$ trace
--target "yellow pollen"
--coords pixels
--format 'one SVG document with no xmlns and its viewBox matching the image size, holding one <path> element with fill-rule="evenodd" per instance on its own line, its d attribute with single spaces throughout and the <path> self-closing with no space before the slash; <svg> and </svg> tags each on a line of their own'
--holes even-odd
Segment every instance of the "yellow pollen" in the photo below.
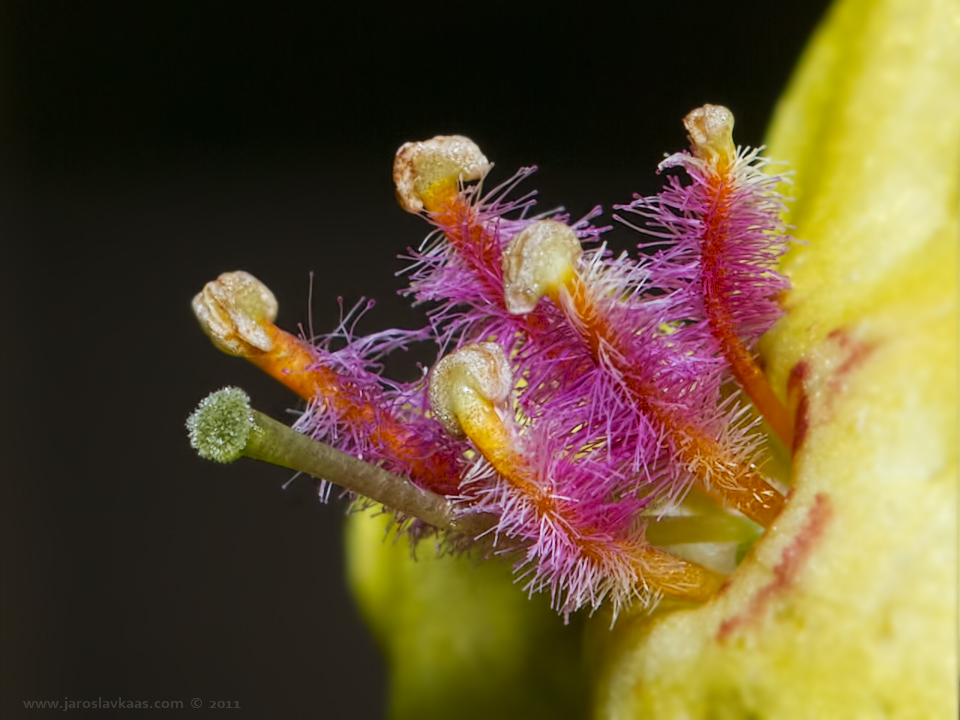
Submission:
<svg viewBox="0 0 960 720">
<path fill-rule="evenodd" d="M 576 233 L 564 223 L 548 220 L 543 220 L 531 224 L 511 240 L 503 255 L 503 275 L 504 297 L 507 310 L 514 314 L 525 314 L 533 311 L 539 299 L 545 295 L 553 295 L 576 275 L 576 266 L 582 254 L 582 248 Z"/>
<path fill-rule="evenodd" d="M 305 344 L 274 324 L 278 309 L 278 304 L 272 292 L 254 276 L 242 271 L 221 274 L 215 281 L 209 282 L 193 300 L 192 308 L 202 328 L 217 348 L 230 355 L 244 358 L 287 386 L 300 396 L 308 400 L 314 397 L 318 390 L 330 385 L 332 372 L 323 368 L 313 369 L 313 358 Z"/>
<path fill-rule="evenodd" d="M 467 137 L 455 136 L 438 136 L 426 141 L 405 143 L 397 152 L 394 163 L 393 175 L 398 201 L 406 211 L 417 214 L 425 209 L 434 211 L 455 196 L 458 183 L 482 179 L 491 166 L 476 144 Z"/>
<path fill-rule="evenodd" d="M 722 164 L 728 163 L 737 155 L 732 135 L 734 120 L 733 114 L 724 106 L 707 104 L 690 112 L 683 121 L 694 152 L 697 157 Z"/>
</svg>

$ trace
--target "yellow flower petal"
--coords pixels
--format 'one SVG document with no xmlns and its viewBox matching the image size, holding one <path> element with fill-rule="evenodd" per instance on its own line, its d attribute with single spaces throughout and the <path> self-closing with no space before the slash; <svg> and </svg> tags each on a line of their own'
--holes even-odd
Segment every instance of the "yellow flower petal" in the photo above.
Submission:
<svg viewBox="0 0 960 720">
<path fill-rule="evenodd" d="M 586 713 L 586 684 L 581 665 L 582 624 L 575 619 L 567 627 L 549 606 L 549 599 L 541 593 L 529 599 L 513 579 L 510 563 L 466 557 L 437 556 L 430 541 L 421 542 L 414 561 L 407 536 L 394 541 L 386 535 L 388 516 L 364 512 L 347 518 L 347 578 L 364 616 L 385 653 L 390 677 L 388 716 L 397 720 L 488 720 L 492 718 L 582 718 Z"/>
<path fill-rule="evenodd" d="M 797 174 L 790 220 L 803 244 L 788 254 L 783 266 L 794 282 L 786 317 L 764 341 L 765 359 L 775 387 L 790 389 L 792 402 L 801 406 L 803 434 L 794 461 L 794 488 L 787 510 L 734 574 L 725 593 L 694 610 L 665 607 L 652 617 L 639 615 L 610 632 L 592 627 L 598 717 L 771 718 L 948 717 L 957 711 L 957 503 L 958 239 L 960 235 L 960 4 L 946 0 L 845 0 L 837 5 L 818 33 L 777 112 L 770 138 L 770 156 L 789 161 Z"/>
</svg>

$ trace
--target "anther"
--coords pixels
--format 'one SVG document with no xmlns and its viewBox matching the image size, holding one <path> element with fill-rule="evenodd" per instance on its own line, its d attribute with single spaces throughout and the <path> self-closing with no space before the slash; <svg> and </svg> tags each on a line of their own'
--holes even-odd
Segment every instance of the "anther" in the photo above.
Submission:
<svg viewBox="0 0 960 720">
<path fill-rule="evenodd" d="M 216 281 L 208 282 L 192 301 L 192 308 L 202 328 L 218 349 L 235 356 L 248 358 L 273 350 L 274 342 L 264 324 L 272 324 L 276 317 L 278 309 L 277 301 L 271 291 L 255 277 L 242 271 L 221 274 Z"/>
<path fill-rule="evenodd" d="M 481 179 L 488 171 L 491 165 L 475 143 L 464 136 L 454 135 L 450 136 L 438 136 L 426 141 L 405 143 L 396 153 L 393 169 L 393 178 L 399 203 L 407 211 L 416 214 L 426 209 L 431 211 L 440 209 L 443 203 L 455 195 L 458 183 Z"/>
<path fill-rule="evenodd" d="M 576 272 L 576 267 L 582 254 L 582 248 L 576 233 L 568 226 L 558 221 L 542 220 L 531 224 L 511 240 L 503 256 L 503 278 L 505 303 L 508 311 L 514 314 L 525 314 L 532 311 L 541 297 L 557 295 L 562 287 L 569 282 Z"/>
<path fill-rule="evenodd" d="M 239 271 L 221 274 L 216 281 L 208 282 L 192 302 L 192 308 L 202 328 L 217 348 L 231 355 L 244 358 L 263 370 L 305 399 L 312 399 L 318 392 L 329 391 L 334 377 L 332 372 L 323 368 L 313 368 L 314 360 L 306 344 L 274 324 L 278 309 L 278 304 L 273 294 L 264 284 L 248 273 Z"/>
<path fill-rule="evenodd" d="M 734 117 L 730 110 L 723 106 L 707 104 L 688 113 L 684 120 L 684 125 L 687 131 L 691 146 L 696 156 L 702 159 L 730 158 L 736 154 L 736 148 L 733 141 L 732 131 L 734 126 Z"/>
<path fill-rule="evenodd" d="M 429 399 L 434 416 L 453 437 L 462 437 L 470 432 L 465 426 L 470 426 L 481 420 L 479 415 L 485 415 L 506 402 L 514 385 L 509 363 L 501 346 L 496 343 L 486 342 L 466 346 L 442 359 L 434 366 L 430 376 Z"/>
</svg>

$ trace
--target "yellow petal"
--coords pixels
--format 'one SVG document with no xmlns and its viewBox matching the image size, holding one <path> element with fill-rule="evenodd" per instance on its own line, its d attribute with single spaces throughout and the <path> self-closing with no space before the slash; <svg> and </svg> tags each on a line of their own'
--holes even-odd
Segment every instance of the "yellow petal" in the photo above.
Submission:
<svg viewBox="0 0 960 720">
<path fill-rule="evenodd" d="M 406 536 L 395 541 L 386 534 L 388 517 L 367 512 L 349 516 L 346 539 L 348 581 L 364 616 L 386 656 L 390 679 L 388 716 L 396 720 L 488 720 L 492 718 L 583 718 L 586 713 L 586 685 L 581 666 L 582 624 L 575 619 L 567 627 L 549 606 L 549 599 L 543 593 L 529 599 L 512 577 L 510 562 L 448 555 L 438 557 L 431 540 L 421 541 L 414 561 Z"/>
<path fill-rule="evenodd" d="M 803 244 L 790 252 L 783 265 L 795 285 L 786 302 L 788 314 L 765 340 L 763 353 L 774 384 L 802 402 L 804 433 L 794 460 L 794 490 L 784 514 L 747 557 L 720 596 L 696 610 L 665 607 L 652 617 L 637 615 L 610 632 L 596 623 L 591 629 L 597 717 L 772 718 L 949 717 L 957 711 L 957 504 L 958 240 L 960 236 L 960 4 L 952 0 L 842 0 L 818 32 L 777 112 L 770 137 L 770 156 L 790 162 L 797 175 L 790 221 Z"/>
</svg>

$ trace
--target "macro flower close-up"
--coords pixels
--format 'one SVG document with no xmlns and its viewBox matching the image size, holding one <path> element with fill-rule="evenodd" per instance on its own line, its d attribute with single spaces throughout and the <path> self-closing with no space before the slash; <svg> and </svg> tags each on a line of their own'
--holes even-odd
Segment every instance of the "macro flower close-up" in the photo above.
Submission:
<svg viewBox="0 0 960 720">
<path fill-rule="evenodd" d="M 110 292 L 123 326 L 164 368 L 150 400 L 124 410 L 158 423 L 161 389 L 189 365 L 192 385 L 212 390 L 185 418 L 190 457 L 191 483 L 215 483 L 188 510 L 147 510 L 138 529 L 101 524 L 102 548 L 133 531 L 155 578 L 184 551 L 222 560 L 184 565 L 170 579 L 216 567 L 233 596 L 173 583 L 133 604 L 117 626 L 151 639 L 163 624 L 171 654 L 193 646 L 203 653 L 156 676 L 203 706 L 211 698 L 256 717 L 350 714 L 379 697 L 369 714 L 394 718 L 935 718 L 957 712 L 957 570 L 960 169 L 960 5 L 954 0 L 836 0 L 816 24 L 763 128 L 730 90 L 710 94 L 709 53 L 693 43 L 674 56 L 676 77 L 699 80 L 668 103 L 638 101 L 666 129 L 641 159 L 622 160 L 621 139 L 604 134 L 576 145 L 569 182 L 558 187 L 524 144 L 550 149 L 534 128 L 507 138 L 502 161 L 493 127 L 520 121 L 529 95 L 564 118 L 557 139 L 583 132 L 578 114 L 622 112 L 601 82 L 588 102 L 531 88 L 519 105 L 483 102 L 433 123 L 429 102 L 441 108 L 450 84 L 427 83 L 420 117 L 376 137 L 370 163 L 350 160 L 361 145 L 324 146 L 324 162 L 295 161 L 323 180 L 310 191 L 336 212 L 309 226 L 327 260 L 310 259 L 282 234 L 241 247 L 187 240 L 217 218 L 158 221 L 156 237 L 185 226 L 184 257 L 104 255 L 154 266 L 131 293 Z M 238 686 L 242 658 L 292 644 L 304 647 L 294 673 L 331 672 L 350 692 L 308 708 L 292 695 L 272 706 L 277 680 Z M 319 634 L 264 620 L 248 603 L 269 607 L 274 567 L 281 608 L 349 592 L 356 610 L 319 610 Z M 60 681 L 59 697 L 126 692 L 107 650 L 79 683 Z M 144 313 L 189 285 L 192 335 L 180 317 L 175 342 Z M 244 496 L 219 507 L 215 489 L 269 474 L 279 495 Z M 98 556 L 102 577 L 137 585 L 136 561 L 113 549 Z M 51 687 L 48 661 L 41 656 L 14 678 L 37 697 Z M 149 372 L 126 364 L 130 348 L 118 339 L 110 352 L 111 384 Z M 459 93 L 481 100 L 499 81 L 480 65 Z M 575 170 L 591 147 L 617 158 L 607 175 Z M 364 623 L 385 664 L 369 671 L 353 613 Z M 382 216 L 351 204 L 377 192 L 400 206 Z M 273 225 L 278 214 L 260 205 L 237 235 Z M 326 544 L 294 547 L 294 539 L 326 522 Z M 287 567 L 313 589 L 302 596 L 282 580 Z M 98 598 L 100 586 L 76 584 L 69 574 L 55 581 Z M 135 519 L 124 488 L 109 501 Z M 322 557 L 341 568 L 342 577 L 310 567 Z M 276 281 L 309 270 L 300 289 Z M 261 638 L 244 653 L 240 627 Z M 661 88 L 632 71 L 637 91 Z M 307 306 L 302 316 L 286 310 L 291 297 Z M 251 530 L 213 524 L 223 514 Z M 10 637 L 26 643 L 28 623 Z M 147 228 L 130 202 L 133 226 Z M 157 293 L 171 272 L 184 276 Z M 388 111 L 371 128 L 391 125 Z"/>
<path fill-rule="evenodd" d="M 488 159 L 472 141 L 459 135 L 405 144 L 397 153 L 393 172 L 400 204 L 437 228 L 413 254 L 408 295 L 430 307 L 425 330 L 354 337 L 349 314 L 333 338 L 347 343 L 342 350 L 286 348 L 294 339 L 257 348 L 223 348 L 221 338 L 244 336 L 243 290 L 229 289 L 236 275 L 224 275 L 194 300 L 197 317 L 216 345 L 253 361 L 311 401 L 299 429 L 409 478 L 424 491 L 446 496 L 452 507 L 447 542 L 487 542 L 489 555 L 515 556 L 514 583 L 531 595 L 545 591 L 565 619 L 586 606 L 595 612 L 586 629 L 594 683 L 593 708 L 602 716 L 804 716 L 909 715 L 950 708 L 954 675 L 950 551 L 956 456 L 947 407 L 937 410 L 936 396 L 955 399 L 956 341 L 947 335 L 956 312 L 956 165 L 918 175 L 908 164 L 957 157 L 956 57 L 949 56 L 950 16 L 938 24 L 936 8 L 846 2 L 819 33 L 773 121 L 771 150 L 792 161 L 790 175 L 764 174 L 770 160 L 734 143 L 731 111 L 712 104 L 693 110 L 684 120 L 692 150 L 668 157 L 659 169 L 683 168 L 686 180 L 671 174 L 662 193 L 623 205 L 618 219 L 645 234 L 640 257 L 612 256 L 591 220 L 535 211 L 533 196 L 508 197 L 528 171 L 487 193 Z M 383 588 L 396 575 L 381 564 L 410 561 L 360 540 L 384 529 L 369 517 L 351 518 L 353 579 L 360 599 L 388 649 L 413 631 L 388 624 L 409 587 Z M 376 363 L 384 354 L 430 337 L 444 355 L 421 380 L 406 386 L 377 383 Z M 412 508 L 366 493 L 396 511 L 399 532 L 410 522 L 414 545 L 430 524 Z M 191 439 L 202 455 L 211 441 L 198 432 L 214 403 L 191 416 Z M 392 659 L 399 682 L 419 683 L 428 666 L 405 671 L 403 651 Z M 420 597 L 422 617 L 401 617 L 430 635 L 434 603 Z M 396 710 L 402 716 L 431 701 L 414 695 Z M 282 452 L 268 460 L 309 473 L 310 463 L 286 462 Z M 254 333 L 274 321 L 252 310 Z M 487 531 L 457 529 L 488 516 Z M 821 73 L 835 73 L 829 90 L 817 82 Z M 889 504 L 900 493 L 912 496 L 906 507 Z M 944 66 L 925 67 L 940 47 Z M 885 24 L 899 13 L 909 29 Z M 763 537 L 750 546 L 750 523 Z M 721 396 L 733 381 L 741 394 Z"/>
</svg>

